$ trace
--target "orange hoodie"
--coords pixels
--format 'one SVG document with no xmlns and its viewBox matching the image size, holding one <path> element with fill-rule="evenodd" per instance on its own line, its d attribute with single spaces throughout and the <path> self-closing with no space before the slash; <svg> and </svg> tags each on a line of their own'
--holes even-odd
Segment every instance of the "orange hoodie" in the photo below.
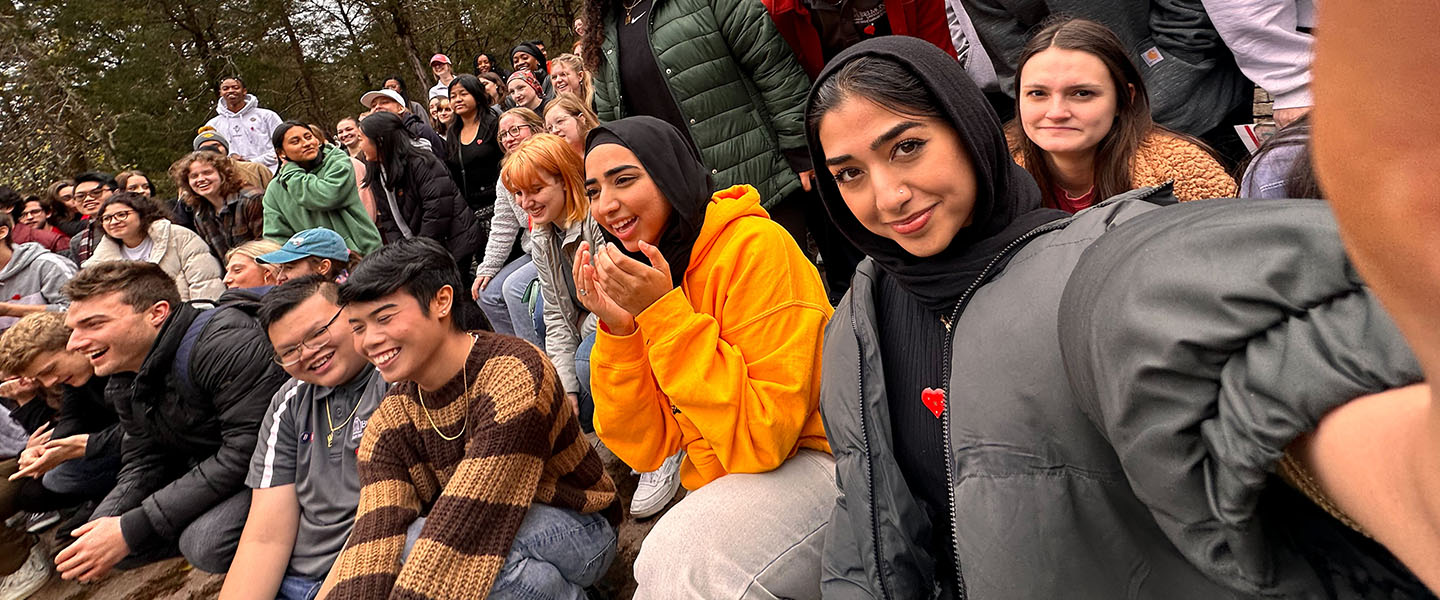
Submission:
<svg viewBox="0 0 1440 600">
<path fill-rule="evenodd" d="M 650 472 L 681 448 L 688 452 L 681 468 L 681 483 L 691 491 L 729 473 L 758 473 L 773 470 L 803 447 L 830 452 L 818 410 L 823 331 L 832 311 L 817 271 L 782 227 L 770 220 L 754 187 L 742 184 L 713 194 L 682 284 L 636 316 L 637 331 L 623 337 L 597 330 L 591 369 L 595 430 L 607 447 L 634 469 Z"/>
</svg>

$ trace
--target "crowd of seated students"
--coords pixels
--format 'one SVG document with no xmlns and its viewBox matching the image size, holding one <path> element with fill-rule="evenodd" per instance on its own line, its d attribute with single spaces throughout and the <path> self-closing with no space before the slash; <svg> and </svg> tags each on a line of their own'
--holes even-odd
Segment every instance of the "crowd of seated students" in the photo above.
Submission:
<svg viewBox="0 0 1440 600">
<path fill-rule="evenodd" d="M 1144 28 L 1097 8 L 1089 19 L 1044 17 L 1076 6 L 1053 0 L 1016 15 L 984 2 L 852 3 L 710 0 L 744 19 L 691 19 L 699 0 L 626 4 L 589 0 L 582 47 L 547 66 L 542 46 L 523 42 L 512 52 L 516 71 L 455 76 L 444 54 L 432 59 L 451 116 L 429 122 L 397 77 L 361 99 L 371 113 L 343 121 L 342 148 L 312 126 L 261 110 L 237 77 L 220 81 L 218 116 L 168 172 L 179 198 L 162 200 L 146 174 L 85 172 L 30 199 L 0 188 L 0 499 L 0 553 L 0 589 L 33 591 L 51 572 L 84 583 L 175 556 L 224 579 L 221 599 L 586 598 L 614 564 L 623 520 L 660 515 L 629 571 L 637 598 L 951 598 L 1361 596 L 1373 585 L 1410 598 L 1435 590 L 1434 513 L 1410 510 L 1409 530 L 1348 500 L 1365 488 L 1418 485 L 1388 470 L 1363 476 L 1337 458 L 1369 428 L 1396 428 L 1406 411 L 1346 411 L 1423 379 L 1419 363 L 1373 293 L 1354 277 L 1333 221 L 1321 196 L 1309 155 L 1309 117 L 1298 117 L 1246 164 L 1238 201 L 1227 145 L 1210 144 L 1232 116 L 1238 68 L 1195 61 L 1225 49 L 1215 36 L 1182 48 L 1162 39 L 1131 57 Z M 600 445 L 642 476 L 626 507 Z M 982 79 L 966 56 L 1005 47 Z M 1235 38 L 1238 7 L 1225 6 L 1219 34 Z M 31 536 L 59 523 L 55 556 Z M 274 122 L 267 131 L 234 128 L 244 114 Z M 1172 7 L 1157 20 L 1179 23 L 1195 13 Z M 709 36 L 727 42 L 689 51 L 682 43 Z M 823 274 L 808 254 L 812 238 L 825 261 Z"/>
</svg>

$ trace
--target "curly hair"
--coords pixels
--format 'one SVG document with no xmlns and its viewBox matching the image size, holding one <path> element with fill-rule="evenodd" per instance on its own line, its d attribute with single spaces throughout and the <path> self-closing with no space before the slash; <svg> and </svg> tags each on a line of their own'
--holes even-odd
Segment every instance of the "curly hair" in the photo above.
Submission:
<svg viewBox="0 0 1440 600">
<path fill-rule="evenodd" d="M 0 372 L 8 376 L 19 376 L 33 365 L 40 355 L 49 352 L 65 351 L 72 330 L 65 325 L 65 312 L 44 311 L 30 314 L 22 318 L 14 325 L 0 334 Z"/>
<path fill-rule="evenodd" d="M 189 182 L 189 171 L 192 164 L 199 162 L 212 166 L 220 176 L 219 195 L 227 198 L 245 188 L 245 183 L 236 172 L 230 159 L 209 151 L 195 151 L 186 155 L 171 165 L 168 171 L 169 176 L 176 185 L 179 195 L 183 202 L 192 207 L 197 207 L 209 202 L 191 188 Z"/>
</svg>

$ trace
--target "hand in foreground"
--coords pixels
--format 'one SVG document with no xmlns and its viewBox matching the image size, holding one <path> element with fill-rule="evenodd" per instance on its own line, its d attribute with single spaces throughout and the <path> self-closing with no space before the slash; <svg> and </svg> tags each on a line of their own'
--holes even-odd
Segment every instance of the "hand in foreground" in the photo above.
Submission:
<svg viewBox="0 0 1440 600">
<path fill-rule="evenodd" d="M 80 434 L 46 442 L 42 445 L 29 448 L 23 453 L 19 461 L 20 469 L 8 478 L 13 481 L 22 477 L 39 477 L 63 463 L 67 461 L 83 457 L 88 439 L 88 434 Z"/>
<path fill-rule="evenodd" d="M 595 257 L 596 279 L 598 287 L 619 306 L 631 315 L 638 315 L 674 288 L 670 267 L 658 248 L 641 240 L 639 249 L 651 261 L 651 265 L 647 265 L 624 254 L 619 248 L 612 245 L 606 247 Z"/>
<path fill-rule="evenodd" d="M 130 550 L 122 535 L 119 517 L 103 517 L 89 522 L 72 532 L 79 539 L 60 553 L 56 558 L 57 569 L 63 579 L 89 583 L 104 577 L 114 566 L 129 554 Z"/>
<path fill-rule="evenodd" d="M 633 333 L 635 327 L 633 315 L 622 308 L 610 297 L 601 290 L 596 279 L 596 271 L 590 241 L 580 243 L 571 272 L 577 287 L 576 296 L 585 309 L 595 314 L 612 334 L 623 336 Z"/>
<path fill-rule="evenodd" d="M 490 276 L 482 276 L 476 278 L 474 283 L 472 286 L 471 295 L 472 299 L 478 300 L 481 292 L 487 288 L 492 279 Z"/>
</svg>

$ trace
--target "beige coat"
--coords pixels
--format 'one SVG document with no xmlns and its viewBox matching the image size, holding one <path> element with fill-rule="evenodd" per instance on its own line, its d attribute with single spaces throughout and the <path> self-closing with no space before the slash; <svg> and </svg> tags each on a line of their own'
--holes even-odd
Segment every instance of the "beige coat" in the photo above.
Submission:
<svg viewBox="0 0 1440 600">
<path fill-rule="evenodd" d="M 182 301 L 199 300 L 215 300 L 226 289 L 222 281 L 223 272 L 217 259 L 211 254 L 207 245 L 199 235 L 190 230 L 161 218 L 149 225 L 148 234 L 154 244 L 146 261 L 157 265 L 174 278 Z M 125 259 L 118 242 L 106 234 L 98 243 L 92 257 L 81 266 L 85 267 L 102 262 Z"/>
</svg>

